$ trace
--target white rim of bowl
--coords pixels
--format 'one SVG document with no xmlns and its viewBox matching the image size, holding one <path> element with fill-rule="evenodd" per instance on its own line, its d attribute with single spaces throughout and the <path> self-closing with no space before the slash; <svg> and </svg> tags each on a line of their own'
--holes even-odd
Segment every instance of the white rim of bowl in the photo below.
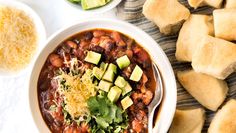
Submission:
<svg viewBox="0 0 236 133">
<path fill-rule="evenodd" d="M 64 31 L 68 29 L 77 25 L 82 24 L 80 25 L 90 22 L 98 22 L 96 21 L 117 24 L 122 25 L 125 27 L 130 27 L 130 28 L 135 30 L 139 33 L 136 34 L 140 34 L 149 39 L 152 43 L 156 44 L 155 46 L 159 48 L 161 53 L 162 57 L 167 65 L 168 65 L 170 69 L 169 70 L 171 77 L 173 81 L 173 85 L 172 86 L 175 91 L 173 93 L 172 97 L 174 104 L 173 102 L 173 106 L 171 106 L 172 112 L 168 114 L 170 118 L 169 120 L 163 120 L 162 116 L 161 118 L 161 113 L 165 113 L 166 110 L 160 109 L 162 110 L 158 112 L 158 117 L 159 115 L 157 122 L 158 122 L 154 127 L 154 131 L 160 133 L 164 133 L 168 131 L 168 129 L 166 129 L 160 131 L 160 126 L 161 128 L 163 124 L 165 125 L 167 124 L 169 129 L 170 125 L 171 126 L 172 119 L 173 120 L 176 108 L 177 98 L 177 88 L 175 76 L 174 72 L 169 60 L 164 52 L 157 42 L 145 32 L 139 28 L 127 22 L 126 22 L 119 20 L 110 19 L 104 18 L 106 19 L 96 18 L 95 18 L 90 19 L 82 20 L 70 25 L 71 26 L 67 26 L 59 30 L 49 37 L 45 43 L 47 44 Z M 38 130 L 40 131 L 39 127 L 40 126 L 36 125 L 36 120 L 35 116 L 33 116 L 32 112 L 34 111 L 32 105 L 33 104 L 31 100 L 30 88 L 31 82 L 28 83 L 28 103 L 30 108 L 31 114 L 31 116 Z M 37 64 L 36 63 L 38 60 L 39 59 L 37 58 L 35 62 L 34 63 L 33 68 L 31 71 L 30 79 L 29 82 L 33 77 L 33 71 L 35 67 Z M 37 103 L 38 110 L 40 110 L 38 102 L 38 97 L 36 105 Z M 46 124 L 42 116 L 42 114 L 40 114 L 41 118 L 44 122 Z M 47 47 L 47 45 L 44 45 L 44 47 L 41 52 Z M 160 120 L 161 122 L 163 121 L 167 123 L 161 123 L 160 124 Z M 159 105 L 162 107 L 163 106 L 162 104 L 163 102 Z M 41 54 L 40 52 L 40 54 L 38 57 L 40 56 Z M 47 125 L 44 126 L 48 127 Z M 165 91 L 164 94 L 165 96 Z"/>
<path fill-rule="evenodd" d="M 91 15 L 100 14 L 106 12 L 113 9 L 114 8 L 116 8 L 117 4 L 118 6 L 121 1 L 122 3 L 122 0 L 113 0 L 107 4 L 101 7 L 92 9 L 90 10 L 83 10 L 81 6 L 82 5 L 77 5 L 73 3 L 68 1 L 69 0 L 62 0 L 64 1 L 74 8 L 78 10 L 82 13 L 87 14 L 93 14 Z"/>
<path fill-rule="evenodd" d="M 46 40 L 46 31 L 43 23 L 41 19 L 37 13 L 30 7 L 28 5 L 18 1 L 10 1 L 0 0 L 0 5 L 3 6 L 11 7 L 24 11 L 33 21 L 37 31 L 38 37 L 38 41 L 36 51 L 33 56 L 30 62 L 26 66 L 26 67 L 21 70 L 20 70 L 17 72 L 12 72 L 0 71 L 0 73 L 4 73 L 2 74 L 0 74 L 0 77 L 5 78 L 11 78 L 18 77 L 28 72 L 30 72 L 33 66 L 33 65 L 41 51 L 44 47 L 43 45 Z M 13 74 L 14 73 L 16 74 Z"/>
</svg>

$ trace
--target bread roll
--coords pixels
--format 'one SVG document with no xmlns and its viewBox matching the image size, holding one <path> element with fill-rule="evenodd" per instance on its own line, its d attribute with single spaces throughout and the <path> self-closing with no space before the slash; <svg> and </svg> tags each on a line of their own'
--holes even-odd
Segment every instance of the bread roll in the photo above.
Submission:
<svg viewBox="0 0 236 133">
<path fill-rule="evenodd" d="M 205 5 L 204 0 L 188 0 L 189 5 L 194 8 L 197 9 L 197 8 Z"/>
<path fill-rule="evenodd" d="M 212 121 L 208 130 L 208 133 L 236 133 L 236 100 L 233 99 L 229 101 L 222 107 L 222 109 L 217 112 L 214 117 Z"/>
<path fill-rule="evenodd" d="M 196 8 L 207 5 L 217 8 L 220 8 L 222 4 L 223 0 L 188 0 L 190 6 L 196 9 Z"/>
<path fill-rule="evenodd" d="M 236 45 L 233 43 L 217 38 L 216 38 L 209 36 L 205 36 L 202 41 L 201 41 L 197 50 L 194 54 L 192 60 L 192 66 L 196 72 L 199 72 L 204 73 L 210 75 L 219 79 L 224 79 L 228 76 L 233 72 L 234 72 L 236 65 Z"/>
<path fill-rule="evenodd" d="M 188 20 L 184 23 L 180 31 L 179 36 L 177 41 L 176 52 L 176 56 L 177 60 L 182 61 L 186 61 L 191 62 L 193 53 L 194 53 L 198 46 L 198 42 L 201 41 L 203 35 L 213 35 L 214 33 L 212 17 L 210 16 L 204 15 L 200 15 L 194 14 L 196 15 L 191 15 Z"/>
<path fill-rule="evenodd" d="M 179 110 L 178 109 L 176 110 L 174 118 L 172 124 L 170 128 L 169 133 L 201 133 L 202 129 L 205 119 L 205 110 L 201 108 L 196 108 L 198 109 Z"/>
<path fill-rule="evenodd" d="M 211 76 L 205 75 L 207 74 L 198 73 L 192 70 L 188 70 L 184 71 L 179 71 L 177 74 L 177 76 L 179 81 L 186 90 L 201 104 L 208 109 L 213 110 L 211 111 L 216 111 L 218 108 L 223 102 L 226 96 L 228 91 L 228 87 L 226 82 L 222 80 L 217 79 Z"/>
<path fill-rule="evenodd" d="M 219 38 L 221 38 L 229 41 L 236 40 L 236 9 L 218 9 L 213 11 L 214 21 L 215 36 Z"/>
<path fill-rule="evenodd" d="M 235 8 L 236 10 L 236 0 L 226 0 L 226 3 L 225 8 Z"/>
<path fill-rule="evenodd" d="M 186 7 L 181 4 L 176 0 L 146 0 L 146 1 L 143 7 L 143 13 L 145 16 L 147 18 L 155 23 L 159 28 L 161 33 L 168 34 L 172 34 L 177 33 L 185 20 L 189 18 L 190 12 Z"/>
</svg>

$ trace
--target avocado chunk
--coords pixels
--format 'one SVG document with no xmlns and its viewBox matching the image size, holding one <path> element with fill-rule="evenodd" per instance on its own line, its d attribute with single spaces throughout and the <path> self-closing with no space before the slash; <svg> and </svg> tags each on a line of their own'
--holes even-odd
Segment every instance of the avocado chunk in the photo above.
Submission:
<svg viewBox="0 0 236 133">
<path fill-rule="evenodd" d="M 141 78 L 143 73 L 142 69 L 137 65 L 136 65 L 130 77 L 130 80 L 138 82 Z"/>
<path fill-rule="evenodd" d="M 130 61 L 127 55 L 123 55 L 125 56 L 120 57 L 116 60 L 117 64 L 118 65 L 120 69 L 122 69 L 128 66 L 129 66 L 130 62 Z"/>
<path fill-rule="evenodd" d="M 81 4 L 83 9 L 86 10 L 95 8 L 103 6 L 107 3 L 109 3 L 105 0 L 81 0 Z"/>
<path fill-rule="evenodd" d="M 128 96 L 125 97 L 125 98 L 121 100 L 121 104 L 123 109 L 125 110 L 133 104 L 133 103 L 132 99 Z"/>
<path fill-rule="evenodd" d="M 108 70 L 112 70 L 116 75 L 117 73 L 117 66 L 111 63 L 110 63 L 108 67 Z"/>
<path fill-rule="evenodd" d="M 112 86 L 113 84 L 109 82 L 102 80 L 99 82 L 98 88 L 106 92 L 108 92 Z"/>
<path fill-rule="evenodd" d="M 84 60 L 87 62 L 97 65 L 99 62 L 101 58 L 101 54 L 91 51 L 88 51 L 87 55 Z"/>
<path fill-rule="evenodd" d="M 80 0 L 67 0 L 73 3 L 80 3 L 82 1 Z"/>
<path fill-rule="evenodd" d="M 105 72 L 108 66 L 108 63 L 106 63 L 102 62 L 100 65 L 100 69 L 104 71 Z"/>
<path fill-rule="evenodd" d="M 119 76 L 118 75 L 117 79 L 116 79 L 114 84 L 119 87 L 122 88 L 124 88 L 126 86 L 127 82 L 123 77 Z"/>
<path fill-rule="evenodd" d="M 102 77 L 105 71 L 104 71 L 97 67 L 94 67 L 93 70 L 93 74 L 97 79 L 101 80 Z"/>
<path fill-rule="evenodd" d="M 108 93 L 107 98 L 108 96 L 108 99 L 112 102 L 116 102 L 119 98 L 122 92 L 122 91 L 119 87 L 115 86 L 113 86 Z"/>
<path fill-rule="evenodd" d="M 95 79 L 93 83 L 95 83 L 93 84 L 97 86 L 99 82 L 99 81 Z"/>
<path fill-rule="evenodd" d="M 109 70 L 107 70 L 104 75 L 103 78 L 105 80 L 111 82 L 115 81 L 114 80 L 115 75 L 113 71 Z"/>
<path fill-rule="evenodd" d="M 132 89 L 131 85 L 127 82 L 126 86 L 123 88 L 122 89 L 122 96 L 123 96 L 130 92 L 131 90 L 132 92 Z"/>
</svg>

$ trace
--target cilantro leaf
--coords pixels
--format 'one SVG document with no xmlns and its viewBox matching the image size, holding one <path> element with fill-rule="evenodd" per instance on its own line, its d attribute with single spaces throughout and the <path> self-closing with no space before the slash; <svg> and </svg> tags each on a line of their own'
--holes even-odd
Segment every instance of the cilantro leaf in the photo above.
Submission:
<svg viewBox="0 0 236 133">
<path fill-rule="evenodd" d="M 97 124 L 103 128 L 104 129 L 108 127 L 110 125 L 101 117 L 97 117 L 96 120 Z"/>
<path fill-rule="evenodd" d="M 92 118 L 89 123 L 92 129 L 92 133 L 103 132 L 118 132 L 122 131 L 128 127 L 128 116 L 126 112 L 125 112 L 119 107 L 115 104 L 110 101 L 106 96 L 102 95 L 97 95 L 99 96 L 94 96 L 89 98 L 87 102 L 88 108 L 90 111 L 91 118 Z"/>
</svg>

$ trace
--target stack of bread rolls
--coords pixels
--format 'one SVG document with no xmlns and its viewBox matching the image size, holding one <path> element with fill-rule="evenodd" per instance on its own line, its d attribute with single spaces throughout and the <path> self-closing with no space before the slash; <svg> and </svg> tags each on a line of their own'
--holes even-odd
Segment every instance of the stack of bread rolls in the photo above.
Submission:
<svg viewBox="0 0 236 133">
<path fill-rule="evenodd" d="M 146 1 L 143 7 L 143 13 L 145 17 L 154 22 L 159 28 L 161 33 L 168 35 L 179 33 L 178 39 L 176 45 L 176 59 L 181 62 L 191 62 L 192 69 L 177 72 L 177 77 L 181 85 L 205 108 L 217 112 L 212 121 L 208 130 L 209 133 L 236 133 L 236 100 L 232 99 L 228 101 L 225 101 L 229 88 L 227 84 L 224 80 L 236 70 L 236 44 L 233 42 L 236 41 L 236 0 L 187 0 L 190 6 L 195 9 L 202 6 L 210 6 L 215 8 L 211 15 L 195 14 L 190 14 L 190 10 L 176 0 L 146 0 Z M 204 108 L 193 108 L 195 109 L 176 110 L 175 116 L 171 127 L 169 131 L 171 133 L 201 133 L 204 124 L 205 116 Z M 218 108 L 222 105 L 221 109 Z"/>
</svg>

